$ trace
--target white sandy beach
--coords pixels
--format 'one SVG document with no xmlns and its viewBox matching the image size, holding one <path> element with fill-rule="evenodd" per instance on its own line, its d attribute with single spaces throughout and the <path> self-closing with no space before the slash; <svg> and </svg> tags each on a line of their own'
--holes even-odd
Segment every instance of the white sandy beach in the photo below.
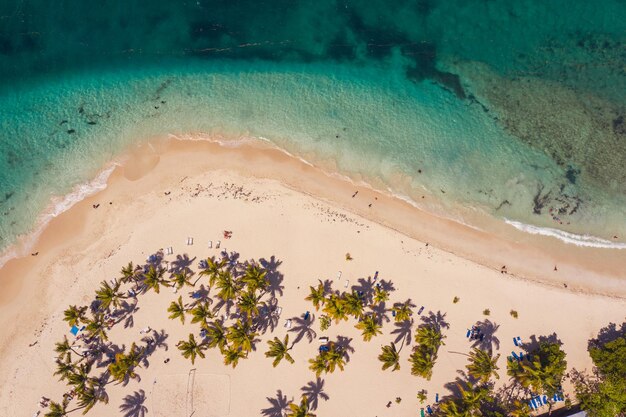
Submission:
<svg viewBox="0 0 626 417">
<path fill-rule="evenodd" d="M 268 339 L 285 336 L 284 321 L 308 311 L 319 315 L 304 298 L 319 279 L 334 279 L 334 288 L 343 290 L 346 278 L 351 286 L 379 271 L 380 277 L 394 283 L 389 304 L 410 299 L 427 314 L 441 312 L 450 325 L 430 382 L 410 375 L 409 346 L 404 346 L 399 372 L 382 371 L 377 359 L 381 346 L 395 340 L 393 323 L 386 323 L 383 334 L 364 343 L 352 320 L 333 326 L 323 334 L 315 323 L 316 337 L 341 335 L 352 339 L 353 352 L 344 371 L 322 376 L 328 400 L 320 400 L 317 416 L 411 416 L 419 414 L 418 390 L 427 389 L 429 405 L 437 395 L 449 395 L 443 384 L 455 381 L 457 370 L 464 369 L 470 347 L 465 330 L 485 318 L 497 325 L 500 383 L 506 382 L 506 358 L 513 349 L 513 336 L 524 339 L 556 333 L 567 354 L 568 369 L 591 367 L 586 341 L 611 322 L 622 323 L 626 318 L 626 277 L 622 252 L 566 246 L 549 238 L 526 239 L 521 233 L 506 241 L 420 213 L 406 204 L 318 173 L 313 168 L 273 151 L 232 149 L 206 143 L 161 143 L 153 155 L 144 148 L 113 173 L 107 189 L 77 205 L 51 222 L 34 250 L 40 254 L 9 262 L 0 273 L 0 416 L 30 416 L 38 410 L 39 397 L 59 398 L 68 388 L 54 377 L 54 343 L 69 335 L 62 311 L 70 304 L 88 305 L 99 282 L 118 277 L 120 268 L 129 262 L 142 263 L 153 252 L 168 247 L 197 261 L 220 252 L 214 245 L 220 239 L 223 248 L 239 252 L 243 258 L 278 258 L 285 292 L 278 300 L 283 312 L 277 330 L 262 335 L 256 351 L 234 369 L 223 365 L 220 353 L 212 349 L 193 366 L 177 351 L 175 344 L 199 327 L 167 319 L 167 305 L 178 297 L 168 289 L 141 297 L 132 329 L 113 328 L 110 339 L 127 346 L 141 339 L 140 329 L 165 330 L 167 349 L 159 347 L 139 373 L 141 381 L 131 380 L 127 386 L 108 385 L 109 404 L 98 404 L 88 415 L 99 416 L 121 415 L 122 397 L 143 389 L 148 416 L 186 416 L 190 406 L 187 394 L 190 370 L 195 368 L 193 394 L 198 416 L 258 417 L 280 389 L 289 400 L 301 397 L 301 388 L 316 378 L 306 362 L 317 353 L 318 342 L 303 338 L 291 352 L 296 364 L 281 363 L 275 370 L 264 354 Z M 232 239 L 222 238 L 224 229 L 233 231 Z M 501 265 L 506 263 L 508 274 L 500 273 Z M 385 407 L 398 396 L 402 402 Z M 509 313 L 512 309 L 520 314 L 516 320 Z M 193 237 L 194 245 L 186 245 L 187 237 Z M 355 259 L 346 262 L 347 251 Z"/>
</svg>

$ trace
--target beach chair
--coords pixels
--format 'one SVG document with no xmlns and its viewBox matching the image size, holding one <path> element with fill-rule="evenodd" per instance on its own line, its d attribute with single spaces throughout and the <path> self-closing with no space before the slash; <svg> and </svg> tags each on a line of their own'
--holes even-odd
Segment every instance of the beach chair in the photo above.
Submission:
<svg viewBox="0 0 626 417">
<path fill-rule="evenodd" d="M 421 315 L 425 307 L 424 306 L 420 306 L 422 307 L 420 308 L 417 314 L 420 315 Z"/>
<path fill-rule="evenodd" d="M 327 337 L 320 337 L 319 339 L 321 344 L 327 344 L 329 342 L 329 338 Z"/>
<path fill-rule="evenodd" d="M 173 248 L 171 247 L 167 247 L 166 250 L 166 255 L 172 255 L 173 253 Z"/>
<path fill-rule="evenodd" d="M 431 407 L 430 406 L 429 404 L 426 409 L 427 413 L 430 415 L 434 414 L 433 413 L 433 411 Z"/>
<path fill-rule="evenodd" d="M 319 351 L 320 353 L 324 352 L 328 352 L 329 350 L 329 346 L 325 345 L 321 345 L 320 347 L 319 345 Z"/>
<path fill-rule="evenodd" d="M 187 240 L 187 245 L 193 245 L 193 239 L 192 237 L 188 237 Z"/>
<path fill-rule="evenodd" d="M 439 401 L 439 395 L 440 394 L 436 393 L 435 402 L 438 403 Z"/>
<path fill-rule="evenodd" d="M 281 316 L 280 315 L 282 311 L 282 307 L 278 306 L 280 307 L 277 307 L 275 311 L 277 316 Z"/>
<path fill-rule="evenodd" d="M 425 417 L 424 409 L 422 407 L 420 410 L 420 415 L 421 417 Z"/>
<path fill-rule="evenodd" d="M 338 279 L 340 279 L 342 274 L 342 271 L 338 271 L 337 278 Z"/>
<path fill-rule="evenodd" d="M 528 404 L 531 409 L 532 410 L 536 410 L 537 408 L 537 407 L 533 399 L 531 399 Z"/>
<path fill-rule="evenodd" d="M 344 288 L 347 288 L 349 284 L 349 280 L 347 278 L 345 281 Z"/>
<path fill-rule="evenodd" d="M 376 281 L 378 277 L 379 271 L 376 271 L 374 275 L 374 276 L 373 280 Z"/>
<path fill-rule="evenodd" d="M 209 240 L 208 243 L 208 248 L 212 248 L 213 244 L 211 240 Z"/>
<path fill-rule="evenodd" d="M 466 334 L 466 338 L 469 338 L 471 334 L 472 333 L 470 329 L 468 329 Z"/>
<path fill-rule="evenodd" d="M 520 346 L 519 345 L 518 342 L 517 337 L 513 337 L 513 342 L 516 347 Z"/>
<path fill-rule="evenodd" d="M 311 312 L 307 311 L 304 316 L 304 320 L 307 321 L 308 321 L 310 317 L 310 313 Z"/>
<path fill-rule="evenodd" d="M 513 358 L 514 358 L 519 361 L 520 359 L 518 355 L 513 351 L 512 350 L 512 354 Z"/>
<path fill-rule="evenodd" d="M 285 328 L 290 329 L 291 327 L 291 319 L 287 319 L 284 326 Z"/>
<path fill-rule="evenodd" d="M 217 240 L 219 241 L 216 241 L 216 249 L 219 249 L 221 244 L 221 241 Z"/>
</svg>

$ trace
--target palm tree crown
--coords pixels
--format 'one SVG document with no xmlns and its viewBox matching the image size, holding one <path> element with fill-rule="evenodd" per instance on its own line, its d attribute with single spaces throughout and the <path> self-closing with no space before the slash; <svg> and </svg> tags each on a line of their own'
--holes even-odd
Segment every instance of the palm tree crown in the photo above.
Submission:
<svg viewBox="0 0 626 417">
<path fill-rule="evenodd" d="M 270 357 L 274 358 L 273 367 L 275 367 L 279 364 L 282 359 L 284 359 L 293 364 L 294 360 L 288 352 L 291 348 L 288 347 L 289 339 L 289 335 L 286 335 L 284 341 L 282 341 L 276 337 L 272 340 L 268 341 L 269 349 L 265 354 L 266 357 Z"/>
</svg>

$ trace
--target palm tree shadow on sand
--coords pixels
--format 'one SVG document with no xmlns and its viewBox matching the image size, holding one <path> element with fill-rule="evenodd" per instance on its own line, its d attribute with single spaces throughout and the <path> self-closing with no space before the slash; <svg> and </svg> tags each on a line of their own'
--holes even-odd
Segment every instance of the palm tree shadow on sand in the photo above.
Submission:
<svg viewBox="0 0 626 417">
<path fill-rule="evenodd" d="M 177 255 L 175 260 L 171 262 L 170 272 L 177 273 L 184 273 L 182 272 L 190 273 L 192 272 L 191 267 L 193 263 L 196 259 L 196 257 L 190 259 L 186 253 L 182 255 Z"/>
<path fill-rule="evenodd" d="M 272 299 L 277 298 L 275 294 L 283 295 L 284 286 L 280 284 L 282 284 L 284 278 L 283 274 L 278 271 L 278 267 L 282 264 L 282 261 L 276 259 L 274 255 L 272 255 L 269 260 L 262 258 L 258 261 L 261 265 L 266 271 L 266 276 L 269 283 L 267 290 L 270 294 Z"/>
<path fill-rule="evenodd" d="M 128 395 L 123 399 L 123 403 L 119 407 L 124 417 L 143 417 L 148 413 L 148 408 L 144 405 L 145 399 L 146 401 L 145 391 L 142 389 L 138 391 L 135 391 L 132 395 Z"/>
<path fill-rule="evenodd" d="M 500 326 L 490 320 L 486 319 L 486 320 L 475 323 L 480 330 L 480 335 L 482 336 L 472 342 L 472 347 L 481 349 L 490 352 L 495 348 L 496 350 L 500 348 L 500 340 L 494 335 Z"/>
<path fill-rule="evenodd" d="M 346 359 L 346 363 L 350 361 L 350 354 L 354 353 L 355 351 L 354 347 L 352 347 L 351 343 L 353 339 L 352 338 L 348 338 L 344 336 L 337 336 L 335 343 L 336 346 L 341 352 L 342 350 Z"/>
<path fill-rule="evenodd" d="M 330 399 L 329 395 L 324 392 L 324 385 L 325 381 L 319 378 L 318 377 L 315 381 L 311 381 L 301 388 L 303 395 L 307 397 L 311 410 L 316 410 L 318 407 L 319 399 L 326 401 Z"/>
<path fill-rule="evenodd" d="M 290 402 L 287 397 L 283 395 L 281 390 L 277 390 L 276 397 L 267 397 L 267 399 L 271 405 L 269 408 L 263 409 L 261 411 L 261 415 L 269 417 L 283 417 L 285 412 L 288 410 L 288 406 Z"/>
<path fill-rule="evenodd" d="M 396 339 L 394 341 L 396 344 L 400 342 L 404 345 L 405 344 L 409 345 L 411 343 L 412 335 L 412 329 L 415 321 L 411 320 L 405 320 L 399 323 L 394 323 L 395 328 L 391 333 L 392 335 L 396 335 Z"/>
<path fill-rule="evenodd" d="M 444 329 L 449 329 L 450 325 L 445 319 L 446 313 L 441 313 L 441 311 L 437 311 L 436 313 L 429 311 L 428 315 L 421 316 L 422 323 L 433 326 L 440 331 Z"/>
<path fill-rule="evenodd" d="M 313 329 L 312 326 L 315 321 L 315 317 L 313 315 L 306 321 L 304 313 L 301 317 L 295 317 L 291 319 L 295 324 L 293 328 L 288 331 L 290 332 L 297 333 L 296 338 L 293 340 L 292 345 L 293 346 L 300 341 L 306 336 L 307 340 L 312 343 L 317 334 Z"/>
</svg>

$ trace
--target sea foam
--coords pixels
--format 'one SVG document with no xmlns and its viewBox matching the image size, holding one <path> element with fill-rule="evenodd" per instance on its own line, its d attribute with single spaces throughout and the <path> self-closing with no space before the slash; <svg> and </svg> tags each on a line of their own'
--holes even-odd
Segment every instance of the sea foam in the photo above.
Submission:
<svg viewBox="0 0 626 417">
<path fill-rule="evenodd" d="M 614 242 L 598 237 L 587 235 L 579 235 L 552 228 L 535 226 L 512 220 L 504 219 L 506 223 L 523 232 L 527 233 L 553 237 L 567 243 L 582 247 L 588 247 L 614 249 L 626 249 L 626 243 Z"/>
</svg>

